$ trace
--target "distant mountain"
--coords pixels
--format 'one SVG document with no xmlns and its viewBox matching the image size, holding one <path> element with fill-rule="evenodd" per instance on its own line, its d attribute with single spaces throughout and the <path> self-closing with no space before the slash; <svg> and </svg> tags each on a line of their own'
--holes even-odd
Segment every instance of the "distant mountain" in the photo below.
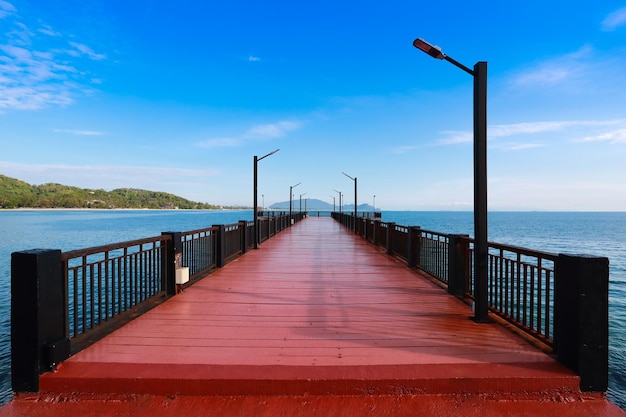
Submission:
<svg viewBox="0 0 626 417">
<path fill-rule="evenodd" d="M 161 209 L 217 209 L 222 207 L 203 203 L 194 202 L 169 193 L 127 188 L 116 189 L 111 191 L 107 191 L 100 189 L 83 189 L 75 187 L 52 183 L 34 186 L 20 180 L 5 176 L 0 174 L 0 208 L 138 208 Z"/>
<path fill-rule="evenodd" d="M 317 199 L 306 199 L 302 199 L 302 210 L 313 211 L 326 211 L 339 210 L 339 206 L 328 202 Z M 276 210 L 289 210 L 289 200 L 284 202 L 278 202 L 273 204 L 268 208 Z M 370 204 L 362 204 L 358 206 L 358 211 L 372 212 L 374 209 Z M 292 210 L 299 211 L 300 207 L 300 200 L 295 198 L 292 202 Z M 343 211 L 354 211 L 354 204 L 343 206 Z"/>
</svg>

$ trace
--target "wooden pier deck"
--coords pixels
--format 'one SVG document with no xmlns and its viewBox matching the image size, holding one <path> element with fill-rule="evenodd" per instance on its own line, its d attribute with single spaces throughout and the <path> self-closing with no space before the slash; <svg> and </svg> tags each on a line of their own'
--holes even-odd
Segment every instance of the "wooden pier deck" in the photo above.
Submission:
<svg viewBox="0 0 626 417">
<path fill-rule="evenodd" d="M 329 218 L 308 218 L 262 244 L 258 250 L 251 251 L 63 363 L 56 372 L 41 376 L 39 394 L 20 394 L 14 401 L 0 409 L 0 416 L 102 415 L 159 417 L 163 415 L 208 416 L 319 415 L 353 416 L 397 415 L 538 416 L 626 416 L 624 412 L 598 394 L 580 393 L 577 376 L 499 324 L 478 324 L 472 321 L 470 308 L 421 274 L 389 256 Z"/>
</svg>

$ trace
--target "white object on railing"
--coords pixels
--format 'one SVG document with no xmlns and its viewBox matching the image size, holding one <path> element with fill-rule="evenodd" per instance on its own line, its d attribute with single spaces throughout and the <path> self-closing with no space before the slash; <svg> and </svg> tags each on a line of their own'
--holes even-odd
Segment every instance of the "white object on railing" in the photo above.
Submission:
<svg viewBox="0 0 626 417">
<path fill-rule="evenodd" d="M 176 269 L 176 275 L 175 280 L 176 284 L 181 285 L 187 283 L 189 280 L 189 267 L 181 267 L 183 268 Z"/>
</svg>

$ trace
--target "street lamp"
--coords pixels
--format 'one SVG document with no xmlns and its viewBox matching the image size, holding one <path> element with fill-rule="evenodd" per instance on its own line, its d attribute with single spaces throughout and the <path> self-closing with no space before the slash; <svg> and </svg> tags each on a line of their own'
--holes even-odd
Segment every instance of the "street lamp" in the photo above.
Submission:
<svg viewBox="0 0 626 417">
<path fill-rule="evenodd" d="M 254 249 L 258 249 L 259 239 L 258 214 L 258 205 L 257 184 L 258 180 L 257 169 L 258 160 L 259 161 L 278 152 L 281 149 L 277 149 L 259 158 L 255 155 L 253 159 L 254 165 L 254 187 L 253 208 L 254 216 L 253 214 L 254 226 Z"/>
<path fill-rule="evenodd" d="M 294 188 L 301 184 L 301 182 L 298 183 L 292 186 L 290 186 L 290 194 L 289 217 L 289 221 L 291 225 L 292 219 L 292 202 L 293 196 L 292 192 L 293 188 Z"/>
<path fill-rule="evenodd" d="M 474 80 L 474 161 L 474 232 L 475 236 L 474 249 L 474 281 L 475 315 L 474 320 L 478 322 L 489 322 L 488 313 L 488 272 L 487 205 L 487 62 L 483 61 L 477 62 L 472 70 L 443 53 L 439 47 L 431 45 L 422 39 L 414 39 L 413 45 L 435 59 L 444 59 L 473 76 Z"/>
<path fill-rule="evenodd" d="M 264 200 L 264 194 L 262 194 L 262 206 L 263 212 L 265 207 Z"/>
<path fill-rule="evenodd" d="M 373 210 L 375 213 L 375 201 L 376 195 L 373 195 Z"/>
<path fill-rule="evenodd" d="M 307 194 L 308 193 L 304 193 L 299 195 L 299 212 L 302 212 L 302 196 Z"/>
<path fill-rule="evenodd" d="M 339 213 L 343 212 L 342 211 L 342 196 L 341 191 L 335 190 L 333 188 L 333 191 L 337 192 L 339 196 Z"/>
<path fill-rule="evenodd" d="M 356 227 L 357 215 L 357 179 L 356 177 L 352 177 L 344 172 L 342 172 L 342 174 L 354 181 L 354 229 L 355 233 L 357 231 Z"/>
<path fill-rule="evenodd" d="M 336 210 L 335 203 L 335 198 L 334 196 L 330 196 L 333 200 L 333 212 L 337 211 Z"/>
</svg>

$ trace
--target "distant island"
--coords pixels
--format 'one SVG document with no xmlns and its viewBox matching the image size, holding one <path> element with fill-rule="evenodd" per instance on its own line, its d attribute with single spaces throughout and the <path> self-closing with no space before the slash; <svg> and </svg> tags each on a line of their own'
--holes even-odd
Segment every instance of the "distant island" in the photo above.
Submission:
<svg viewBox="0 0 626 417">
<path fill-rule="evenodd" d="M 23 181 L 5 176 L 0 173 L 0 208 L 8 209 L 25 208 L 61 208 L 126 209 L 243 209 L 247 207 L 240 207 L 222 206 L 205 203 L 194 202 L 175 195 L 163 192 L 158 192 L 129 188 L 122 188 L 109 191 L 101 189 L 85 189 L 53 183 L 49 183 L 41 185 L 31 185 Z"/>
</svg>

